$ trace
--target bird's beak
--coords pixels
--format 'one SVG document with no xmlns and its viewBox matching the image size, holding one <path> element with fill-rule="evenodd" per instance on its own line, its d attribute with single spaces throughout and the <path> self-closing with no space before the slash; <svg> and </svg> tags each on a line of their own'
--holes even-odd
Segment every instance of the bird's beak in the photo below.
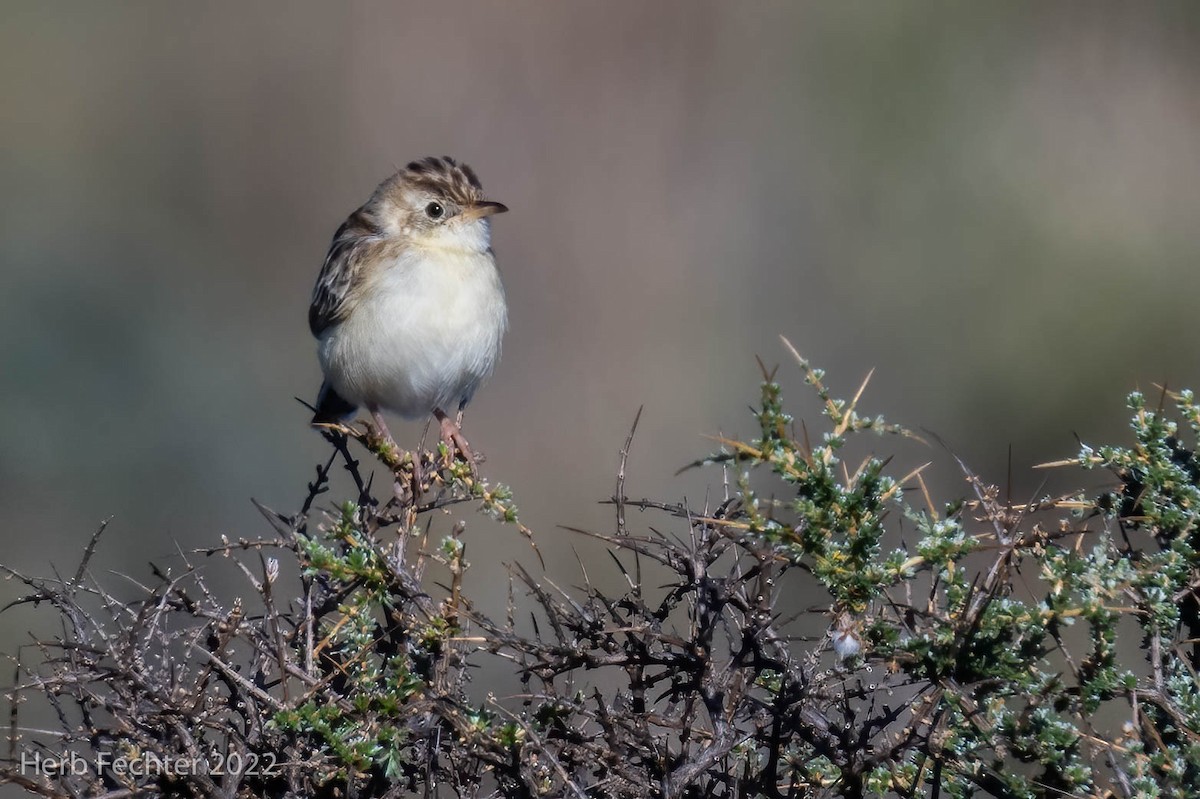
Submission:
<svg viewBox="0 0 1200 799">
<path fill-rule="evenodd" d="M 475 219 L 484 218 L 495 214 L 507 212 L 508 207 L 498 202 L 490 201 L 479 201 L 466 208 L 461 214 L 462 217 L 468 219 Z"/>
</svg>

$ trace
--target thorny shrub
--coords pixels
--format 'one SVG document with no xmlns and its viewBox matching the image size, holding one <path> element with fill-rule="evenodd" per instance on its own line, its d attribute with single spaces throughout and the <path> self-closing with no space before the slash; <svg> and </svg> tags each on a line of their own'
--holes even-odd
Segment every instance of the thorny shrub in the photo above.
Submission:
<svg viewBox="0 0 1200 799">
<path fill-rule="evenodd" d="M 294 516 L 263 510 L 275 534 L 195 551 L 175 573 L 158 567 L 139 601 L 120 601 L 87 570 L 95 539 L 71 579 L 41 579 L 8 572 L 30 587 L 25 601 L 53 604 L 65 631 L 16 656 L 12 741 L 0 779 L 44 796 L 369 797 L 431 796 L 562 797 L 1193 797 L 1200 796 L 1200 524 L 1200 462 L 1194 452 L 1200 409 L 1190 391 L 1173 395 L 1174 414 L 1131 394 L 1133 445 L 1086 448 L 1072 464 L 1113 473 L 1113 489 L 1015 506 L 964 467 L 970 498 L 937 505 L 918 471 L 897 479 L 878 456 L 846 464 L 846 444 L 865 433 L 906 433 L 857 411 L 858 402 L 833 399 L 818 371 L 796 356 L 824 408 L 825 428 L 816 441 L 786 413 L 779 385 L 765 373 L 754 438 L 727 441 L 708 459 L 726 474 L 721 502 L 702 508 L 625 497 L 625 446 L 614 495 L 615 525 L 603 538 L 625 583 L 621 593 L 605 593 L 589 581 L 567 591 L 550 576 L 513 565 L 509 607 L 492 615 L 468 599 L 461 517 L 438 542 L 428 515 L 466 501 L 521 530 L 509 491 L 485 482 L 447 452 L 398 452 L 368 427 L 327 430 L 333 449 Z M 249 600 L 215 595 L 194 565 L 196 557 L 234 558 L 250 583 Z M 395 497 L 377 501 L 348 446 L 353 439 L 395 475 Z M 38 696 L 58 714 L 56 730 L 21 730 L 17 703 Z M 357 497 L 321 511 L 316 504 L 339 461 L 355 481 Z M 471 679 L 480 666 L 509 669 L 523 689 L 500 699 Z M 819 587 L 828 598 L 817 608 L 785 610 L 784 587 L 793 595 Z M 632 507 L 662 516 L 657 526 L 630 524 Z M 296 583 L 280 578 L 282 560 L 298 564 Z"/>
</svg>

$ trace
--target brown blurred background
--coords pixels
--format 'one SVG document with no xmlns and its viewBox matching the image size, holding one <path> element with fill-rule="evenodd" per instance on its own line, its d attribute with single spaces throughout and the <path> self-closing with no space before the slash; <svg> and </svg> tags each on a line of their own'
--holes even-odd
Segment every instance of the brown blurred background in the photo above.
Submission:
<svg viewBox="0 0 1200 799">
<path fill-rule="evenodd" d="M 493 228 L 513 318 L 501 368 L 467 413 L 467 436 L 488 458 L 484 473 L 511 485 L 560 582 L 572 583 L 572 540 L 557 524 L 605 529 L 617 452 L 639 405 L 646 407 L 630 463 L 629 493 L 698 502 L 718 475 L 671 476 L 676 467 L 712 448 L 703 433 L 752 433 L 746 406 L 757 398 L 755 354 L 778 364 L 798 408 L 820 429 L 777 336 L 788 335 L 844 396 L 875 366 L 865 410 L 938 433 L 976 470 L 1003 482 L 1011 445 L 1016 495 L 1039 489 L 1029 464 L 1075 453 L 1076 440 L 1123 440 L 1127 390 L 1200 383 L 1195 323 L 1200 271 L 1200 6 L 1186 3 L 487 3 L 188 3 L 56 4 L 5 2 L 0 13 L 0 265 L 0 526 L 4 562 L 34 573 L 73 568 L 80 549 L 101 518 L 114 517 L 95 566 L 146 576 L 146 561 L 217 539 L 269 533 L 249 498 L 292 512 L 326 447 L 293 397 L 313 398 L 320 377 L 305 319 L 310 290 L 334 229 L 394 167 L 422 154 L 453 154 L 477 168 L 489 195 L 513 208 Z M 529 557 L 517 535 L 468 515 L 476 596 L 501 597 L 504 559 Z M 942 452 L 906 450 L 906 460 L 938 459 L 932 475 L 945 494 L 964 488 Z M 0 641 L 17 642 L 36 620 L 22 611 L 0 616 Z M 0 585 L 0 601 L 20 593 L 12 582 Z M 419 425 L 393 428 L 415 442 Z"/>
</svg>

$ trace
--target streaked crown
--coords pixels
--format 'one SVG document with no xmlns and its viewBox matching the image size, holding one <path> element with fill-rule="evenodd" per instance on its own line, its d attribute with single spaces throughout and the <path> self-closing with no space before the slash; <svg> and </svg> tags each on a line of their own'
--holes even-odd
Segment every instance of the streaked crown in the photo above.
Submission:
<svg viewBox="0 0 1200 799">
<path fill-rule="evenodd" d="M 408 189 L 447 199 L 461 207 L 471 206 L 483 199 L 481 183 L 473 169 L 465 164 L 461 164 L 449 156 L 425 158 L 411 162 L 384 184 L 393 189 L 401 185 Z"/>
</svg>

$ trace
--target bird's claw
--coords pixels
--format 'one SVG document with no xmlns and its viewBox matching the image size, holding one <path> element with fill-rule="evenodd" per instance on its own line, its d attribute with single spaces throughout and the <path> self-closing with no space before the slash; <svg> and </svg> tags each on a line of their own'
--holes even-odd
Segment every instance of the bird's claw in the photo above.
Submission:
<svg viewBox="0 0 1200 799">
<path fill-rule="evenodd" d="M 470 469 L 472 477 L 477 477 L 477 460 L 457 423 L 444 413 L 437 413 L 439 423 L 442 442 L 446 444 L 447 450 L 445 467 L 450 468 L 453 464 L 455 453 L 460 453 Z"/>
</svg>

